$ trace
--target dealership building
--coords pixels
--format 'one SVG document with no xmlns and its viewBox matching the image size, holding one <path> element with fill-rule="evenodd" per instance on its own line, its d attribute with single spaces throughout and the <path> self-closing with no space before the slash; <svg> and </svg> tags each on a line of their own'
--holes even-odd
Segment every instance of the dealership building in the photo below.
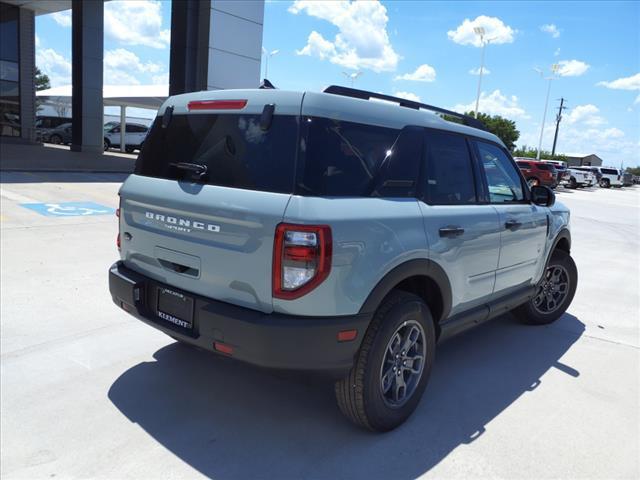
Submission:
<svg viewBox="0 0 640 480">
<path fill-rule="evenodd" d="M 34 82 L 35 66 L 35 16 L 71 9 L 72 14 L 72 65 L 71 108 L 73 124 L 71 150 L 81 152 L 102 152 L 104 112 L 103 85 L 104 2 L 76 0 L 0 0 L 0 143 L 36 143 L 36 95 Z M 172 2 L 169 80 L 168 91 L 170 95 L 194 91 L 233 88 L 256 88 L 259 84 L 260 76 L 264 7 L 264 0 L 181 0 Z"/>
</svg>

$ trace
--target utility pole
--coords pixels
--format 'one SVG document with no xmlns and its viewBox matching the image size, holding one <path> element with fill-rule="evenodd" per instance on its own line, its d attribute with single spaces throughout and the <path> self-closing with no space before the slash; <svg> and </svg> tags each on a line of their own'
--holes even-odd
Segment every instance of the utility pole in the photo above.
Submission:
<svg viewBox="0 0 640 480">
<path fill-rule="evenodd" d="M 561 98 L 560 101 L 561 102 L 559 107 L 558 108 L 558 113 L 556 117 L 556 126 L 553 144 L 552 152 L 552 156 L 555 155 L 558 133 L 559 129 L 559 125 L 562 119 L 562 111 L 568 107 L 564 107 L 564 98 Z"/>
</svg>

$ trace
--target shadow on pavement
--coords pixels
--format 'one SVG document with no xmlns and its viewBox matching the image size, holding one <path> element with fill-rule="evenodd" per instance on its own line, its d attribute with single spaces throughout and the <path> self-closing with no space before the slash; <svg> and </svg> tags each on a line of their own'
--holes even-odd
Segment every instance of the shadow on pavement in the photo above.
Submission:
<svg viewBox="0 0 640 480">
<path fill-rule="evenodd" d="M 219 479 L 256 478 L 393 478 L 399 480 L 414 478 L 430 470 L 459 445 L 472 443 L 485 432 L 486 425 L 521 396 L 545 385 L 540 379 L 552 366 L 567 374 L 566 381 L 571 382 L 580 373 L 558 361 L 584 332 L 584 325 L 574 316 L 565 314 L 554 326 L 530 327 L 518 324 L 509 314 L 450 340 L 439 346 L 431 381 L 417 410 L 406 424 L 392 432 L 380 435 L 358 429 L 343 419 L 334 402 L 332 383 L 315 377 L 268 372 L 178 344 L 167 345 L 154 354 L 155 361 L 142 363 L 127 370 L 113 383 L 108 395 L 113 404 L 131 421 L 136 423 L 168 450 L 205 475 Z"/>
<path fill-rule="evenodd" d="M 36 172 L 0 171 L 0 183 L 6 184 L 29 183 L 122 183 L 130 175 L 127 173 L 114 173 L 106 172 L 102 173 L 92 172 L 46 172 L 42 171 Z"/>
</svg>

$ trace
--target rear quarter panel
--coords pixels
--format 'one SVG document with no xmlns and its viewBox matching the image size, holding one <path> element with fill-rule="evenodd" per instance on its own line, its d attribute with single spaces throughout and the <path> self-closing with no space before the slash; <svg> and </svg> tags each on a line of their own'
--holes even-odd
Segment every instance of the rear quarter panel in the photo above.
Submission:
<svg viewBox="0 0 640 480">
<path fill-rule="evenodd" d="M 410 198 L 393 199 L 385 198 L 325 198 L 292 196 L 284 216 L 283 222 L 305 224 L 325 224 L 331 226 L 333 246 L 332 268 L 329 277 L 315 289 L 301 298 L 293 300 L 274 299 L 273 304 L 274 311 L 289 314 L 311 316 L 356 314 L 378 282 L 392 269 L 409 260 L 429 257 L 421 214 L 417 200 Z"/>
</svg>

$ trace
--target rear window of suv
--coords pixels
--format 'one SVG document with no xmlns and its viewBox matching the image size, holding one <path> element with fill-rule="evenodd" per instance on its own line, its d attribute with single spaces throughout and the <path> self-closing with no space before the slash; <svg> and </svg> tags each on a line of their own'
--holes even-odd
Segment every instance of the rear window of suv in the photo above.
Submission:
<svg viewBox="0 0 640 480">
<path fill-rule="evenodd" d="M 601 168 L 601 172 L 602 174 L 611 175 L 618 175 L 618 171 L 613 169 Z"/>
<path fill-rule="evenodd" d="M 298 116 L 275 115 L 269 129 L 265 131 L 260 128 L 260 115 L 216 114 L 175 114 L 166 128 L 162 128 L 162 117 L 157 117 L 145 141 L 136 165 L 135 174 L 172 180 L 194 181 L 190 171 L 175 166 L 177 162 L 193 163 L 206 166 L 207 170 L 198 183 L 238 188 L 284 193 L 291 193 L 293 189 L 298 128 Z"/>
</svg>

